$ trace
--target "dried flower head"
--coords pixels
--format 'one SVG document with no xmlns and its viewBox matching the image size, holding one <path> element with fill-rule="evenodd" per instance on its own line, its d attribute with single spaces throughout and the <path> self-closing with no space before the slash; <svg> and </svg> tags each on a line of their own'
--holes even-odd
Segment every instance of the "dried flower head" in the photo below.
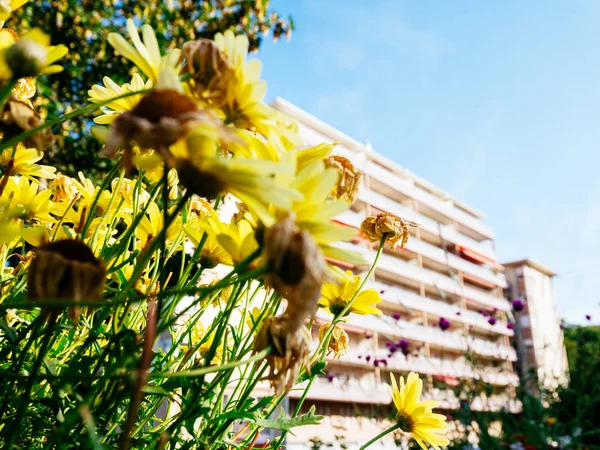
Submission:
<svg viewBox="0 0 600 450">
<path fill-rule="evenodd" d="M 303 323 L 305 319 L 315 312 L 326 269 L 324 258 L 320 249 L 308 232 L 300 230 L 295 223 L 293 215 L 288 216 L 266 230 L 264 236 L 264 249 L 266 259 L 272 270 L 265 281 L 289 301 L 286 311 L 287 322 L 295 332 Z"/>
<path fill-rule="evenodd" d="M 215 211 L 207 200 L 196 195 L 193 195 L 190 201 L 190 213 L 194 216 L 199 219 L 214 214 Z"/>
<path fill-rule="evenodd" d="M 266 357 L 270 372 L 268 378 L 277 395 L 284 391 L 289 391 L 295 382 L 303 364 L 309 372 L 309 352 L 310 336 L 305 326 L 295 327 L 294 319 L 291 326 L 287 314 L 282 315 L 265 319 L 261 329 L 256 338 L 254 346 L 254 353 L 259 352 L 270 346 L 272 352 Z"/>
<path fill-rule="evenodd" d="M 55 202 L 70 202 L 77 196 L 78 192 L 77 187 L 71 178 L 60 173 L 57 173 L 55 178 L 52 183 L 52 200 Z"/>
<path fill-rule="evenodd" d="M 376 216 L 372 216 L 365 218 L 361 224 L 361 230 L 366 238 L 373 242 L 379 242 L 384 236 L 386 241 L 395 249 L 398 244 L 402 249 L 408 240 L 409 236 L 408 227 L 407 223 L 393 214 L 389 213 L 381 213 Z"/>
<path fill-rule="evenodd" d="M 235 68 L 224 53 L 217 46 L 214 41 L 206 39 L 186 42 L 183 46 L 182 51 L 182 59 L 185 59 L 184 74 L 190 74 L 191 78 L 188 81 L 192 95 L 202 100 L 207 101 L 218 107 L 222 106 L 226 102 L 228 89 L 231 83 L 235 81 L 236 75 Z"/>
<path fill-rule="evenodd" d="M 331 333 L 330 339 L 328 345 L 328 355 L 333 353 L 335 359 L 339 359 L 340 357 L 345 355 L 349 346 L 349 339 L 348 335 L 344 329 L 338 325 L 334 325 L 334 329 Z M 322 341 L 327 333 L 327 332 L 331 327 L 331 323 L 325 323 L 320 327 L 319 334 L 319 340 Z"/>
<path fill-rule="evenodd" d="M 81 301 L 92 302 L 100 302 L 103 293 L 106 271 L 105 263 L 95 257 L 91 249 L 81 241 L 72 239 L 66 239 L 49 243 L 36 250 L 28 274 L 28 296 L 30 300 L 39 301 L 42 305 L 44 301 L 68 300 L 76 303 Z M 69 307 L 69 315 L 73 320 L 77 321 L 80 311 L 78 306 Z M 49 307 L 48 311 L 56 310 L 56 308 Z"/>
<path fill-rule="evenodd" d="M 23 101 L 18 99 L 13 93 L 11 97 L 6 103 L 0 117 L 0 138 L 6 140 L 42 125 L 43 122 L 38 114 L 29 104 L 29 100 Z M 44 128 L 21 142 L 28 148 L 36 148 L 37 150 L 44 151 L 55 141 L 50 128 Z"/>
<path fill-rule="evenodd" d="M 128 169 L 131 165 L 133 156 L 132 147 L 135 143 L 142 149 L 154 149 L 164 155 L 168 148 L 184 136 L 197 124 L 211 120 L 206 112 L 199 110 L 195 103 L 188 97 L 176 89 L 155 89 L 150 93 L 144 96 L 132 110 L 121 115 L 113 122 L 111 134 L 101 155 L 111 158 L 115 156 L 117 148 L 123 146 L 125 150 L 124 159 L 124 164 Z"/>
<path fill-rule="evenodd" d="M 332 196 L 337 199 L 344 199 L 353 204 L 357 199 L 359 192 L 360 184 L 362 177 L 362 173 L 356 169 L 348 159 L 344 157 L 336 155 L 325 158 L 325 166 L 328 168 L 333 168 L 337 170 L 339 174 L 337 184 L 332 192 Z"/>
</svg>

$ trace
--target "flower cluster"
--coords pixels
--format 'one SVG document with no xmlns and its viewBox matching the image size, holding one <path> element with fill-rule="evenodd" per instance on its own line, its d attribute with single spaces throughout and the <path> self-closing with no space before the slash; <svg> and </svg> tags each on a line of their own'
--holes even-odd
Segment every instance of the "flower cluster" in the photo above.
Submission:
<svg viewBox="0 0 600 450">
<path fill-rule="evenodd" d="M 173 436 L 179 447 L 187 437 L 182 428 L 201 436 L 204 443 L 241 438 L 230 429 L 241 408 L 258 412 L 241 447 L 253 447 L 263 403 L 250 404 L 249 395 L 265 372 L 275 390 L 271 413 L 300 376 L 313 377 L 310 364 L 332 353 L 335 359 L 345 355 L 350 341 L 341 324 L 351 315 L 383 314 L 377 307 L 382 297 L 373 289 L 364 289 L 377 259 L 365 277 L 333 268 L 329 259 L 363 265 L 363 257 L 337 244 L 354 238 L 357 231 L 332 221 L 357 199 L 362 174 L 345 158 L 334 155 L 331 143 L 305 148 L 294 121 L 265 104 L 266 83 L 260 78 L 261 62 L 248 57 L 249 40 L 230 31 L 162 53 L 152 27 L 127 20 L 127 36 L 111 33 L 107 42 L 136 69 L 129 83 L 119 84 L 108 77 L 89 89 L 89 108 L 53 120 L 58 124 L 95 107 L 93 134 L 105 144 L 100 156 L 113 159 L 110 172 L 99 183 L 80 172 L 75 178 L 57 172 L 54 167 L 40 164 L 45 149 L 53 143 L 49 124 L 44 124 L 33 108 L 34 76 L 59 72 L 62 68 L 54 63 L 68 51 L 63 46 L 49 46 L 48 38 L 36 29 L 20 37 L 14 31 L 0 28 L 0 135 L 0 216 L 1 304 L 11 308 L 9 327 L 33 320 L 31 311 L 38 307 L 40 314 L 22 334 L 37 340 L 37 326 L 48 330 L 30 379 L 36 383 L 45 351 L 57 361 L 47 365 L 57 379 L 99 379 L 79 392 L 64 394 L 65 411 L 84 411 L 77 401 L 95 402 L 107 446 L 115 443 L 111 435 L 122 428 L 121 448 L 143 427 L 134 428 L 138 413 L 147 415 L 140 423 L 148 423 L 165 398 L 183 412 L 164 417 L 151 436 Z M 403 247 L 409 237 L 406 223 L 390 214 L 366 219 L 361 228 L 368 238 L 381 241 L 377 258 L 386 242 Z M 318 349 L 311 355 L 311 319 L 319 307 L 333 315 L 332 322 L 321 327 Z M 198 376 L 198 384 L 180 385 L 162 383 L 163 378 Z M 110 426 L 111 415 L 103 419 L 103 409 L 124 419 L 122 427 Z M 19 429 L 26 416 L 16 409 L 13 429 Z M 142 401 L 145 392 L 159 393 L 155 409 L 150 399 Z M 157 351 L 154 341 L 167 334 L 168 342 Z M 427 434 L 413 433 L 417 439 L 440 443 Z M 228 411 L 219 417 L 226 389 Z M 32 392 L 29 386 L 22 404 L 27 408 Z M 244 380 L 231 392 L 231 379 Z M 46 383 L 33 392 L 38 394 L 51 387 Z M 400 343 L 397 348 L 407 355 L 408 347 Z M 69 434 L 56 424 L 56 434 Z M 249 376 L 237 372 L 247 365 Z M 131 387 L 131 398 L 120 394 Z M 421 418 L 433 417 L 418 409 Z M 105 400 L 104 393 L 119 393 Z M 203 414 L 201 423 L 190 420 Z"/>
</svg>

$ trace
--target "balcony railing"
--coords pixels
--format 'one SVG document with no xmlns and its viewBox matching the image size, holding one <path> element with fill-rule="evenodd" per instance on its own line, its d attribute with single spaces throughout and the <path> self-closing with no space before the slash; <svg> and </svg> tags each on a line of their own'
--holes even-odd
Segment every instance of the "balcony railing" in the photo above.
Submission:
<svg viewBox="0 0 600 450">
<path fill-rule="evenodd" d="M 487 269 L 460 258 L 453 254 L 426 242 L 410 238 L 405 247 L 406 249 L 442 264 L 447 264 L 452 268 L 467 273 L 500 287 L 505 288 L 507 287 L 506 277 L 502 274 L 497 274 Z M 354 227 L 360 228 L 360 223 L 364 220 L 364 215 L 351 211 L 347 211 L 335 218 L 341 222 Z"/>
<path fill-rule="evenodd" d="M 494 325 L 490 325 L 487 318 L 478 313 L 468 310 L 462 309 L 444 302 L 424 297 L 404 289 L 379 282 L 370 282 L 368 287 L 372 287 L 379 291 L 383 291 L 382 298 L 386 301 L 401 305 L 407 309 L 426 312 L 434 315 L 437 317 L 444 317 L 451 321 L 462 323 L 488 331 L 508 336 L 513 336 L 514 332 L 500 323 Z"/>
<path fill-rule="evenodd" d="M 392 275 L 408 278 L 414 281 L 421 282 L 426 285 L 454 295 L 462 296 L 483 305 L 503 311 L 509 311 L 510 307 L 507 301 L 503 298 L 488 294 L 480 290 L 465 286 L 463 286 L 455 280 L 447 276 L 417 266 L 390 255 L 382 254 L 377 269 L 378 272 L 386 272 Z M 342 243 L 338 246 L 345 248 L 361 253 L 367 262 L 371 263 L 374 260 L 375 252 L 369 249 L 349 243 Z"/>
</svg>

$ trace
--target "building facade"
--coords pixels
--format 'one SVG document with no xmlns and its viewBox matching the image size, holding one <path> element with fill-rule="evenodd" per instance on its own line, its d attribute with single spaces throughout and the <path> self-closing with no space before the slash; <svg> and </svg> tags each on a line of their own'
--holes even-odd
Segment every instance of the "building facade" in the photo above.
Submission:
<svg viewBox="0 0 600 450">
<path fill-rule="evenodd" d="M 511 306 L 503 294 L 507 284 L 503 266 L 498 263 L 494 246 L 494 234 L 481 213 L 459 202 L 432 184 L 374 151 L 371 147 L 346 135 L 283 99 L 276 99 L 271 106 L 296 120 L 306 145 L 315 145 L 324 142 L 338 142 L 334 152 L 349 159 L 363 174 L 363 183 L 358 200 L 349 211 L 336 218 L 341 224 L 359 229 L 364 217 L 387 211 L 418 225 L 410 228 L 410 239 L 403 250 L 385 249 L 369 285 L 381 293 L 383 316 L 350 316 L 344 327 L 350 336 L 350 346 L 346 357 L 328 360 L 327 376 L 319 377 L 309 391 L 305 407 L 316 404 L 318 413 L 326 416 L 321 426 L 300 427 L 286 440 L 289 448 L 318 448 L 355 448 L 383 430 L 392 411 L 391 400 L 387 387 L 390 372 L 398 376 L 417 371 L 425 381 L 425 397 L 441 401 L 441 407 L 450 413 L 467 402 L 472 410 L 508 408 L 516 413 L 521 406 L 513 398 L 519 380 L 513 366 L 518 356 L 510 341 L 513 334 L 508 317 Z M 460 386 L 484 382 L 492 388 L 489 394 L 471 398 L 459 392 Z M 349 247 L 363 254 L 367 261 L 372 261 L 375 253 L 374 245 L 358 237 Z M 363 274 L 368 267 L 353 267 L 341 261 L 333 262 L 358 274 Z M 379 442 L 379 448 L 398 448 L 391 436 Z M 301 391 L 291 391 L 290 408 L 294 409 Z M 324 324 L 331 318 L 321 310 L 316 319 Z M 441 319 L 448 322 L 446 331 L 440 328 Z"/>
<path fill-rule="evenodd" d="M 553 286 L 553 278 L 556 273 L 529 259 L 504 263 L 508 282 L 507 297 L 511 302 L 517 300 L 522 302 L 523 310 L 515 312 L 516 332 L 515 339 L 519 353 L 519 368 L 529 390 L 534 393 L 539 393 L 538 382 L 544 387 L 551 388 L 560 383 L 564 383 L 568 374 L 568 364 L 560 318 L 557 313 L 556 303 Z"/>
</svg>

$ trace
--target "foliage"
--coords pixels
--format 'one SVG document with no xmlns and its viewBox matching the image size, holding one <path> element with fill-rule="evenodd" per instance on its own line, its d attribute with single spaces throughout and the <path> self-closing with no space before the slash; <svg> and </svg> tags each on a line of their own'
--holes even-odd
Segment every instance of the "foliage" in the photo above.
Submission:
<svg viewBox="0 0 600 450">
<path fill-rule="evenodd" d="M 289 37 L 294 27 L 293 20 L 283 18 L 269 7 L 269 0 L 211 0 L 195 1 L 151 0 L 147 1 L 131 0 L 62 0 L 58 1 L 32 1 L 24 6 L 6 23 L 6 27 L 22 30 L 39 27 L 49 34 L 54 44 L 64 44 L 70 51 L 63 62 L 65 69 L 64 75 L 38 79 L 40 94 L 35 102 L 42 107 L 42 115 L 58 116 L 85 105 L 89 88 L 101 81 L 102 76 L 110 76 L 118 85 L 130 81 L 133 69 L 122 56 L 115 54 L 107 43 L 107 37 L 110 32 L 124 33 L 126 19 L 131 17 L 149 24 L 155 29 L 160 49 L 180 48 L 185 41 L 203 38 L 212 39 L 217 33 L 229 30 L 248 36 L 251 51 L 257 50 L 265 37 L 269 35 L 276 39 L 283 35 Z M 59 141 L 47 154 L 45 161 L 57 167 L 59 171 L 74 177 L 79 170 L 94 178 L 97 172 L 104 173 L 110 168 L 107 160 L 96 157 L 102 145 L 89 134 L 89 120 L 82 120 L 63 124 L 54 131 L 59 135 Z"/>
</svg>

